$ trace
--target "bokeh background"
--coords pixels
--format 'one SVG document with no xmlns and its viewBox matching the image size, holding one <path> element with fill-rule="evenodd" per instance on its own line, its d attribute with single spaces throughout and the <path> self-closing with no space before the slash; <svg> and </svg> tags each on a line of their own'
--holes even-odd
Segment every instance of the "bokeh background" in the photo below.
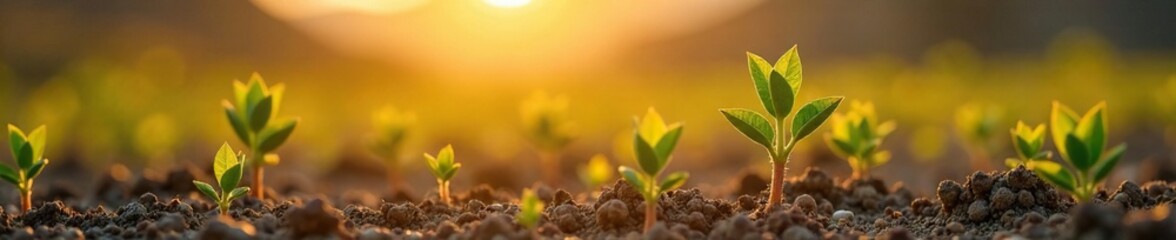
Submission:
<svg viewBox="0 0 1176 240">
<path fill-rule="evenodd" d="M 465 167 L 454 180 L 456 192 L 486 181 L 517 190 L 540 179 L 536 149 L 525 137 L 518 105 L 536 91 L 566 96 L 577 136 L 561 159 L 569 188 L 577 189 L 575 168 L 599 152 L 624 165 L 628 155 L 615 149 L 616 139 L 628 131 L 634 117 L 654 105 L 667 120 L 686 122 L 685 133 L 670 170 L 689 170 L 694 177 L 688 184 L 712 192 L 728 192 L 744 173 L 768 173 L 767 154 L 728 125 L 716 110 L 724 106 L 760 109 L 747 71 L 745 51 L 773 60 L 794 44 L 799 45 L 806 79 L 801 100 L 833 94 L 876 103 L 880 118 L 896 120 L 899 129 L 883 144 L 896 158 L 873 173 L 926 194 L 942 179 L 961 179 L 974 168 L 967 160 L 976 155 L 956 128 L 958 109 L 972 109 L 992 118 L 995 142 L 987 152 L 994 169 L 1012 153 L 1007 131 L 1018 120 L 1044 124 L 1054 99 L 1082 111 L 1105 99 L 1109 105 L 1110 143 L 1128 142 L 1129 150 L 1111 182 L 1175 177 L 1156 169 L 1172 169 L 1176 99 L 1176 1 L 850 1 L 692 0 L 664 1 L 457 0 L 49 1 L 1 0 L 0 5 L 0 120 L 28 128 L 47 123 L 49 131 L 48 157 L 54 160 L 44 178 L 65 175 L 91 179 L 115 165 L 144 176 L 189 163 L 205 167 L 222 141 L 241 149 L 221 111 L 220 101 L 232 95 L 231 81 L 258 72 L 270 83 L 288 84 L 282 116 L 301 116 L 301 124 L 280 152 L 284 163 L 267 172 L 272 184 L 304 186 L 307 191 L 331 194 L 354 190 L 383 191 L 381 162 L 364 147 L 372 132 L 371 114 L 385 105 L 412 111 L 419 117 L 403 155 L 409 180 L 418 189 L 434 188 L 419 152 L 433 152 L 451 142 Z M 819 166 L 844 179 L 850 168 L 815 138 L 801 144 L 790 166 L 796 176 L 807 166 Z M 95 173 L 79 176 L 69 169 L 85 169 Z M 0 154 L 0 161 L 11 163 L 9 154 Z"/>
</svg>

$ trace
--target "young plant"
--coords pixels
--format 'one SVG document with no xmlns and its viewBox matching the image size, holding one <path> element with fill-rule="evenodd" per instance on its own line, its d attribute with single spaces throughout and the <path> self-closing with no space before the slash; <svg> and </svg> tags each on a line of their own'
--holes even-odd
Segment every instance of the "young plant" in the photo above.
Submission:
<svg viewBox="0 0 1176 240">
<path fill-rule="evenodd" d="M 633 134 L 634 142 L 634 151 L 640 170 L 636 170 L 626 166 L 622 166 L 617 169 L 625 180 L 642 195 L 646 204 L 644 230 L 648 231 L 654 226 L 657 217 L 656 208 L 659 197 L 664 193 L 677 188 L 684 184 L 689 176 L 686 172 L 676 172 L 668 175 L 663 181 L 659 181 L 660 174 L 668 164 L 672 153 L 682 132 L 682 126 L 680 122 L 667 126 L 659 115 L 654 109 L 650 108 L 644 118 L 639 121 Z"/>
<path fill-rule="evenodd" d="M 244 196 L 250 191 L 250 187 L 236 187 L 242 177 L 245 158 L 243 154 L 235 153 L 226 141 L 220 148 L 215 156 L 213 164 L 214 176 L 219 186 L 220 191 L 215 190 L 212 185 L 194 179 L 193 182 L 199 191 L 215 201 L 218 207 L 220 214 L 224 215 L 228 213 L 233 200 Z"/>
<path fill-rule="evenodd" d="M 579 171 L 579 175 L 582 181 L 588 189 L 594 190 L 610 181 L 614 178 L 612 170 L 613 168 L 612 164 L 610 164 L 609 159 L 602 154 L 597 154 L 590 159 L 586 165 L 580 167 Z"/>
<path fill-rule="evenodd" d="M 762 146 L 768 151 L 773 170 L 768 203 L 769 210 L 782 201 L 782 186 L 787 163 L 791 152 L 798 142 L 808 136 L 823 124 L 836 109 L 844 98 L 839 96 L 820 98 L 809 102 L 802 106 L 793 117 L 791 124 L 790 131 L 786 121 L 792 110 L 802 82 L 802 67 L 797 48 L 795 45 L 772 66 L 760 56 L 747 52 L 750 72 L 759 100 L 772 118 L 772 122 L 753 110 L 738 108 L 719 109 L 720 111 L 733 126 L 744 135 Z"/>
<path fill-rule="evenodd" d="M 1002 144 L 998 137 L 998 124 L 1002 122 L 1003 114 L 1003 110 L 997 106 L 989 104 L 966 104 L 957 109 L 955 116 L 955 126 L 959 135 L 962 140 L 964 149 L 969 155 L 972 168 L 977 169 L 992 169 L 992 164 L 990 158 L 992 153 L 1001 151 Z"/>
<path fill-rule="evenodd" d="M 516 216 L 516 220 L 518 224 L 528 229 L 534 229 L 538 224 L 542 216 L 545 205 L 536 195 L 532 189 L 524 189 L 519 205 L 519 211 Z"/>
<path fill-rule="evenodd" d="M 1050 129 L 1055 147 L 1068 166 L 1064 166 L 1056 162 L 1044 160 L 1038 161 L 1030 161 L 1029 165 L 1038 176 L 1060 189 L 1070 192 L 1080 202 L 1088 202 L 1096 191 L 1096 185 L 1107 177 L 1114 168 L 1126 148 L 1126 144 L 1120 144 L 1108 151 L 1104 150 L 1106 143 L 1106 124 L 1105 113 L 1106 103 L 1101 101 L 1080 118 L 1076 113 L 1067 107 L 1054 101 L 1050 119 Z"/>
<path fill-rule="evenodd" d="M 521 104 L 520 113 L 523 124 L 529 138 L 539 151 L 540 163 L 543 169 L 542 173 L 545 182 L 554 186 L 561 186 L 560 161 L 561 153 L 574 137 L 574 126 L 567 117 L 568 100 L 563 96 L 549 96 L 544 92 L 537 92 Z"/>
<path fill-rule="evenodd" d="M 254 196 L 260 199 L 264 198 L 264 187 L 263 182 L 264 166 L 278 164 L 280 157 L 272 152 L 285 142 L 299 122 L 298 118 L 276 119 L 284 91 L 284 85 L 279 83 L 271 87 L 267 86 L 259 74 L 253 73 L 248 85 L 234 80 L 235 105 L 227 100 L 222 100 L 226 115 L 234 131 L 241 141 L 251 148 L 251 157 L 248 162 L 253 172 L 253 182 Z"/>
<path fill-rule="evenodd" d="M 1044 150 L 1045 132 L 1045 124 L 1040 124 L 1031 128 L 1023 122 L 1018 121 L 1016 127 L 1010 130 L 1013 144 L 1019 158 L 1009 158 L 1005 160 L 1005 165 L 1010 168 L 1015 168 L 1022 165 L 1028 166 L 1027 163 L 1031 161 L 1043 160 L 1047 161 L 1052 158 L 1052 153 Z"/>
<path fill-rule="evenodd" d="M 848 160 L 855 178 L 869 177 L 869 169 L 885 163 L 889 161 L 891 156 L 889 152 L 878 149 L 884 138 L 895 129 L 895 123 L 891 121 L 880 123 L 876 116 L 874 105 L 869 102 L 863 102 L 854 101 L 849 112 L 845 114 L 834 114 L 831 121 L 833 129 L 825 138 L 830 149 L 838 155 Z"/>
<path fill-rule="evenodd" d="M 394 192 L 398 189 L 407 187 L 401 175 L 401 164 L 400 157 L 410 128 L 416 123 L 416 115 L 411 112 L 402 112 L 390 107 L 386 107 L 373 114 L 373 120 L 374 130 L 376 134 L 371 143 L 370 148 L 373 153 L 384 160 L 387 168 L 387 175 L 389 186 Z"/>
<path fill-rule="evenodd" d="M 425 157 L 433 175 L 437 178 L 439 196 L 442 202 L 449 204 L 450 202 L 450 192 L 449 190 L 450 180 L 461 166 L 461 164 L 454 161 L 454 153 L 451 145 L 448 145 L 440 150 L 436 157 L 427 153 L 424 154 Z"/>
<path fill-rule="evenodd" d="M 49 161 L 43 157 L 46 140 L 46 127 L 43 125 L 38 127 L 27 135 L 20 129 L 14 125 L 8 124 L 9 142 L 13 157 L 17 164 L 17 169 L 13 169 L 6 165 L 0 163 L 0 178 L 17 186 L 19 190 L 21 198 L 21 209 L 26 212 L 31 209 L 32 205 L 31 198 L 31 192 L 33 188 L 34 178 L 40 174 Z"/>
</svg>

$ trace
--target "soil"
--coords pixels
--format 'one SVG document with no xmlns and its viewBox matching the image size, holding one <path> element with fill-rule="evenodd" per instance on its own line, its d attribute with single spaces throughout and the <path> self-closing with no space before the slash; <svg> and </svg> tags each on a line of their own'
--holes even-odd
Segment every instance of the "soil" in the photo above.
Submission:
<svg viewBox="0 0 1176 240">
<path fill-rule="evenodd" d="M 814 167 L 785 183 L 786 202 L 766 212 L 767 189 L 755 193 L 740 185 L 733 192 L 747 193 L 736 196 L 708 197 L 695 188 L 670 191 L 658 200 L 658 224 L 649 231 L 641 232 L 645 208 L 641 196 L 625 182 L 619 180 L 594 194 L 578 194 L 537 186 L 537 193 L 547 206 L 539 226 L 531 231 L 516 224 L 513 216 L 519 211 L 512 192 L 482 186 L 456 195 L 455 205 L 440 204 L 434 193 L 426 196 L 406 196 L 396 201 L 375 200 L 374 193 L 335 204 L 325 196 L 293 196 L 271 190 L 264 202 L 251 198 L 238 199 L 227 216 L 218 215 L 214 204 L 192 190 L 189 178 L 208 174 L 194 167 L 183 167 L 160 176 L 127 181 L 125 176 L 103 175 L 92 201 L 83 199 L 71 189 L 50 194 L 63 200 L 39 202 L 28 213 L 16 213 L 11 205 L 0 214 L 0 239 L 71 239 L 94 238 L 169 239 L 418 239 L 538 239 L 575 237 L 585 239 L 854 239 L 862 237 L 881 239 L 995 239 L 1016 238 L 1039 239 L 1176 239 L 1176 184 L 1159 181 L 1142 184 L 1123 182 L 1113 191 L 1100 191 L 1091 204 L 1077 204 L 1023 168 L 997 172 L 974 172 L 962 183 L 946 180 L 939 183 L 935 196 L 917 197 L 901 183 L 889 184 L 873 178 L 839 180 Z M 760 185 L 767 181 L 751 175 L 734 178 L 741 183 Z M 119 205 L 108 209 L 104 204 Z"/>
</svg>

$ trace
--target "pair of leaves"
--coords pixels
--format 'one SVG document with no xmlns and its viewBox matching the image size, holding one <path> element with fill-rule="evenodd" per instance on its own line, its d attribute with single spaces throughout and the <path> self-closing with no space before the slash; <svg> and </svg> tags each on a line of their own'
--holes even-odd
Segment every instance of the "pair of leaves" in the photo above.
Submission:
<svg viewBox="0 0 1176 240">
<path fill-rule="evenodd" d="M 1048 158 L 1049 153 L 1043 151 L 1043 147 L 1045 138 L 1045 127 L 1042 123 L 1032 128 L 1020 121 L 1019 120 L 1015 128 L 1010 130 L 1015 149 L 1020 157 L 1025 160 L 1036 159 L 1044 159 Z"/>
<path fill-rule="evenodd" d="M 675 172 L 665 177 L 659 184 L 655 176 L 644 173 L 625 166 L 620 166 L 618 171 L 626 181 L 634 188 L 641 192 L 646 201 L 652 201 L 665 192 L 675 189 L 684 185 L 689 176 L 687 172 Z"/>
<path fill-rule="evenodd" d="M 1073 167 L 1073 171 L 1056 162 L 1050 161 L 1030 161 L 1029 166 L 1040 176 L 1056 186 L 1063 189 L 1076 194 L 1082 199 L 1087 199 L 1093 186 L 1106 178 L 1118 163 L 1126 149 L 1126 144 L 1121 144 L 1105 152 L 1106 139 L 1105 102 L 1101 102 L 1093 107 L 1084 115 L 1080 118 L 1074 111 L 1058 102 L 1054 102 L 1050 120 L 1050 129 L 1057 150 L 1068 163 Z M 1078 175 L 1083 177 L 1074 177 Z"/>
<path fill-rule="evenodd" d="M 519 205 L 519 211 L 516 216 L 517 223 L 529 229 L 535 228 L 542 216 L 545 205 L 536 195 L 532 189 L 524 189 Z"/>
<path fill-rule="evenodd" d="M 17 163 L 17 169 L 13 169 L 5 165 L 0 165 L 0 178 L 24 189 L 32 189 L 26 183 L 40 174 L 49 161 L 43 157 L 46 140 L 46 129 L 44 125 L 38 127 L 27 135 L 20 129 L 14 125 L 8 124 L 9 142 L 13 157 Z"/>
<path fill-rule="evenodd" d="M 226 100 L 222 103 L 227 117 L 237 136 L 245 143 L 258 150 L 260 154 L 271 152 L 283 143 L 292 132 L 298 121 L 297 119 L 289 119 L 273 124 L 280 106 L 285 88 L 283 84 L 278 84 L 271 87 L 266 86 L 263 79 L 255 72 L 247 85 L 238 81 L 234 81 L 235 105 Z"/>
<path fill-rule="evenodd" d="M 786 52 L 773 66 L 761 57 L 752 53 L 747 52 L 749 70 L 762 105 L 775 118 L 782 119 L 790 115 L 797 94 L 803 81 L 802 66 L 797 47 L 796 45 Z"/>
<path fill-rule="evenodd" d="M 681 135 L 683 127 L 681 123 L 675 123 L 667 126 L 659 114 L 652 108 L 649 109 L 645 116 L 638 122 L 636 131 L 634 132 L 633 141 L 635 156 L 639 165 L 644 172 L 649 175 L 655 175 L 660 172 L 669 161 L 671 154 L 676 147 L 677 142 Z"/>
<path fill-rule="evenodd" d="M 793 142 L 801 140 L 808 136 L 822 125 L 831 115 L 837 108 L 843 99 L 843 97 L 827 97 L 814 100 L 806 104 L 799 110 L 794 118 L 791 127 L 791 138 Z M 750 139 L 768 149 L 772 149 L 776 137 L 774 133 L 774 129 L 769 121 L 763 116 L 751 110 L 739 108 L 728 108 L 719 110 L 724 116 L 737 130 Z"/>
<path fill-rule="evenodd" d="M 447 181 L 451 179 L 462 165 L 454 161 L 454 153 L 451 145 L 448 145 L 440 150 L 436 157 L 425 152 L 424 156 L 434 176 L 443 181 Z"/>
<path fill-rule="evenodd" d="M 214 189 L 212 185 L 196 180 L 192 180 L 198 190 L 207 196 L 216 200 L 220 204 L 224 204 L 238 198 L 243 196 L 251 190 L 247 187 L 237 187 L 243 175 L 244 160 L 244 154 L 235 154 L 233 150 L 226 141 L 220 148 L 214 158 L 213 165 L 214 176 L 220 188 L 219 192 Z M 223 192 L 229 189 L 233 189 L 226 194 Z"/>
</svg>

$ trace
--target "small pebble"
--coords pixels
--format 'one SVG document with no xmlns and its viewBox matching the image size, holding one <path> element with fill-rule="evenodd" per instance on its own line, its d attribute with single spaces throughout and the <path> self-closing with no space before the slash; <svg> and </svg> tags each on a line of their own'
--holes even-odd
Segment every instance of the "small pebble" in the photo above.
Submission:
<svg viewBox="0 0 1176 240">
<path fill-rule="evenodd" d="M 795 200 L 793 206 L 798 207 L 808 214 L 816 210 L 817 204 L 814 198 L 807 194 L 799 195 Z"/>
<path fill-rule="evenodd" d="M 851 220 L 854 218 L 854 214 L 852 211 L 844 210 L 838 210 L 832 214 L 832 218 L 831 219 L 835 222 L 841 221 L 842 219 Z"/>
<path fill-rule="evenodd" d="M 964 232 L 964 227 L 961 223 L 953 221 L 947 225 L 947 230 L 954 234 L 959 234 Z"/>
</svg>

